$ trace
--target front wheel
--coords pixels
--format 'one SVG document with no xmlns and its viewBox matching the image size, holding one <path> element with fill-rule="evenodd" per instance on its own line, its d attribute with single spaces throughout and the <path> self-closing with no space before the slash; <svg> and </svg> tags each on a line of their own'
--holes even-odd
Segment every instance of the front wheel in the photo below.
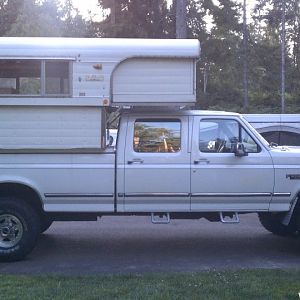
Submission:
<svg viewBox="0 0 300 300">
<path fill-rule="evenodd" d="M 0 261 L 15 261 L 23 259 L 34 247 L 38 236 L 40 232 L 40 223 L 38 214 L 33 208 L 23 201 L 15 199 L 0 199 Z"/>
<path fill-rule="evenodd" d="M 290 236 L 294 235 L 297 231 L 296 225 L 293 218 L 292 219 L 289 225 L 285 225 L 281 223 L 281 216 L 277 213 L 260 213 L 258 214 L 260 222 L 266 230 L 276 235 L 283 236 Z"/>
</svg>

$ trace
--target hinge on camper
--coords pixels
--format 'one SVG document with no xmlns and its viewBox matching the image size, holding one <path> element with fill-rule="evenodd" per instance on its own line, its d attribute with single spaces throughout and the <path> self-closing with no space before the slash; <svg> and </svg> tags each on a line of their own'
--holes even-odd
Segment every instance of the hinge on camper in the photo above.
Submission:
<svg viewBox="0 0 300 300">
<path fill-rule="evenodd" d="M 170 223 L 170 214 L 168 213 L 151 213 L 151 222 L 154 224 L 166 224 Z"/>
<path fill-rule="evenodd" d="M 223 214 L 223 212 L 219 212 L 221 222 L 223 223 L 230 224 L 239 223 L 240 221 L 239 216 L 237 212 L 235 212 L 232 214 L 228 215 L 228 213 L 225 217 Z"/>
</svg>

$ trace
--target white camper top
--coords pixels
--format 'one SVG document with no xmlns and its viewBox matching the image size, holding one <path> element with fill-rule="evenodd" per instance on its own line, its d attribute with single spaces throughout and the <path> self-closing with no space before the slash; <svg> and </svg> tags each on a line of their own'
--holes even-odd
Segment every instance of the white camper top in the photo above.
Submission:
<svg viewBox="0 0 300 300">
<path fill-rule="evenodd" d="M 99 59 L 107 61 L 111 60 L 120 61 L 133 57 L 159 57 L 198 58 L 200 53 L 200 45 L 198 40 L 192 39 L 143 39 L 89 38 L 79 38 L 25 37 L 0 37 L 0 57 L 18 57 L 23 58 L 24 56 L 38 58 L 71 58 L 76 59 L 79 57 L 83 60 L 90 60 Z"/>
<path fill-rule="evenodd" d="M 139 106 L 189 105 L 196 102 L 196 62 L 200 54 L 200 45 L 198 40 L 186 39 L 118 39 L 86 38 L 34 38 L 2 37 L 0 43 L 0 105 L 55 105 L 76 105 L 105 106 L 109 105 L 122 106 L 130 105 Z"/>
</svg>

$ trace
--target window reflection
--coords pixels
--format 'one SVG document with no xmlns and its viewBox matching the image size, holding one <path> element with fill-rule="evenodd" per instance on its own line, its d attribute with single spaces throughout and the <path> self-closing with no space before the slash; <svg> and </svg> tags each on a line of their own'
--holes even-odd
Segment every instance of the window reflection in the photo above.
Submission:
<svg viewBox="0 0 300 300">
<path fill-rule="evenodd" d="M 237 142 L 244 143 L 245 151 L 249 153 L 254 153 L 259 152 L 259 147 L 252 138 L 237 121 L 233 120 L 221 120 L 216 119 L 214 120 L 202 120 L 200 123 L 200 140 L 199 147 L 201 152 L 214 153 L 234 153 L 235 146 Z"/>
<path fill-rule="evenodd" d="M 135 121 L 133 146 L 135 152 L 166 153 L 172 153 L 180 151 L 181 139 L 181 125 L 180 120 L 167 119 L 167 120 L 158 119 L 144 120 L 139 119 Z"/>
</svg>

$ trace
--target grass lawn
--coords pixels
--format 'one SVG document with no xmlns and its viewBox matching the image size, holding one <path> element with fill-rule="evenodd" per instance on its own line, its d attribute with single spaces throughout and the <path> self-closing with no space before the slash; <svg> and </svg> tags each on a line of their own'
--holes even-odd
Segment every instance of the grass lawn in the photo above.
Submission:
<svg viewBox="0 0 300 300">
<path fill-rule="evenodd" d="M 134 275 L 97 276 L 85 277 L 47 276 L 10 276 L 0 275 L 0 300 L 13 299 L 99 299 L 211 299 L 299 299 L 300 285 L 300 269 L 298 270 L 252 270 L 192 273 L 180 273 L 174 274 L 162 273 L 156 274 Z"/>
</svg>

